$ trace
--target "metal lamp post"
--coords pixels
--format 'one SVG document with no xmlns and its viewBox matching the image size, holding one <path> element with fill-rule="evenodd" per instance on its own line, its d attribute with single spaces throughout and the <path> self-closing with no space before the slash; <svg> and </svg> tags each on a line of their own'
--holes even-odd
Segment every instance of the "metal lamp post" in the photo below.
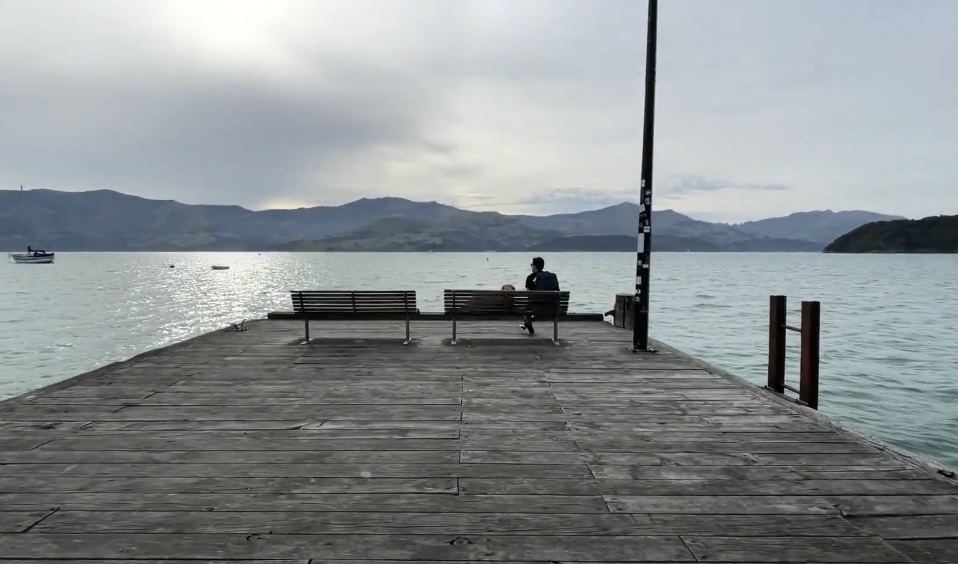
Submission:
<svg viewBox="0 0 958 564">
<path fill-rule="evenodd" d="M 648 18 L 643 135 L 641 170 L 641 197 L 638 227 L 638 241 L 633 321 L 633 342 L 632 351 L 649 351 L 649 306 L 651 245 L 652 235 L 651 227 L 652 203 L 655 89 L 658 0 L 648 0 Z"/>
</svg>

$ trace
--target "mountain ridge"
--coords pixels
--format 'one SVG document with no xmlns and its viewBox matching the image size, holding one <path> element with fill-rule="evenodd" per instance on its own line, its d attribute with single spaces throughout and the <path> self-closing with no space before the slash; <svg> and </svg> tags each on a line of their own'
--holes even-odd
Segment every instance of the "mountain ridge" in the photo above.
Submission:
<svg viewBox="0 0 958 564">
<path fill-rule="evenodd" d="M 555 249 L 555 253 L 583 245 L 594 250 L 625 248 L 627 236 L 634 250 L 638 205 L 626 202 L 593 210 L 540 216 L 468 211 L 434 201 L 418 202 L 396 197 L 362 198 L 342 205 L 289 209 L 252 210 L 236 205 L 185 204 L 172 200 L 155 200 L 106 189 L 81 192 L 42 190 L 0 190 L 0 246 L 15 249 L 32 246 L 65 251 L 301 250 L 431 250 L 435 251 Z M 659 251 L 675 246 L 675 250 L 798 250 L 821 251 L 825 244 L 813 241 L 772 236 L 755 226 L 745 227 L 700 221 L 671 210 L 659 210 L 652 219 Z"/>
<path fill-rule="evenodd" d="M 782 238 L 808 240 L 826 245 L 842 235 L 864 224 L 879 221 L 901 220 L 906 218 L 900 216 L 881 214 L 859 210 L 850 210 L 837 212 L 830 210 L 795 212 L 786 216 L 745 222 L 733 225 L 747 232 Z"/>
</svg>

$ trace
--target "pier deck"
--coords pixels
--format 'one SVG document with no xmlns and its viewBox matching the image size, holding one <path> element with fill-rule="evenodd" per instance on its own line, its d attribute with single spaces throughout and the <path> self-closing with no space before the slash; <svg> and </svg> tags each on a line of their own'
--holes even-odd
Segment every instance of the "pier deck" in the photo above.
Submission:
<svg viewBox="0 0 958 564">
<path fill-rule="evenodd" d="M 403 347 L 403 322 L 312 322 L 313 343 L 295 344 L 303 329 L 298 322 L 262 321 L 243 332 L 217 332 L 111 366 L 0 405 L 0 561 L 53 562 L 148 561 L 395 562 L 494 561 L 523 562 L 958 562 L 958 487 L 904 457 L 884 451 L 793 405 L 705 370 L 692 359 L 672 350 L 634 356 L 626 348 L 630 334 L 600 322 L 572 322 L 561 325 L 562 346 L 520 334 L 514 323 L 462 322 L 458 346 L 448 346 L 449 322 L 414 322 L 414 343 Z"/>
</svg>

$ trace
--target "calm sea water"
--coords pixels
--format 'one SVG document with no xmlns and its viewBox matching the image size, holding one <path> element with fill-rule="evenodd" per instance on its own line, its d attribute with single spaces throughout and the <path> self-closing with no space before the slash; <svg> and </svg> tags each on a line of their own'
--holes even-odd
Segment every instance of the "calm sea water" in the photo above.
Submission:
<svg viewBox="0 0 958 564">
<path fill-rule="evenodd" d="M 797 325 L 801 299 L 822 301 L 822 412 L 900 448 L 958 467 L 958 320 L 954 307 L 958 293 L 958 256 L 845 256 L 814 254 L 727 254 L 665 253 L 653 257 L 652 336 L 760 384 L 765 381 L 768 295 L 789 295 L 791 320 Z M 90 253 L 58 253 L 55 265 L 0 264 L 0 400 L 154 348 L 215 329 L 244 318 L 263 317 L 269 311 L 289 309 L 287 290 L 295 288 L 417 289 L 423 311 L 441 310 L 441 290 L 448 287 L 497 287 L 506 282 L 521 287 L 530 261 L 525 254 L 480 254 Z M 612 308 L 615 293 L 632 291 L 635 265 L 633 253 L 571 253 L 546 256 L 547 268 L 558 274 L 564 288 L 572 291 L 574 311 L 601 312 Z M 798 374 L 797 336 L 792 336 L 788 372 L 793 384 Z M 229 271 L 211 271 L 212 264 L 230 264 Z"/>
</svg>

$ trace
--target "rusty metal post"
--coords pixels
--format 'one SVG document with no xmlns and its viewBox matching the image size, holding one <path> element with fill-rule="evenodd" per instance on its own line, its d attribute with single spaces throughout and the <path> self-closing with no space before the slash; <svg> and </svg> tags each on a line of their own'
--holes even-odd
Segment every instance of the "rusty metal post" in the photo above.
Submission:
<svg viewBox="0 0 958 564">
<path fill-rule="evenodd" d="M 769 332 L 768 363 L 768 374 L 767 387 L 778 393 L 785 393 L 786 335 L 787 297 L 782 295 L 772 295 L 770 299 Z"/>
<path fill-rule="evenodd" d="M 819 390 L 820 330 L 820 301 L 802 301 L 800 378 L 799 399 L 809 407 L 818 410 Z"/>
</svg>

